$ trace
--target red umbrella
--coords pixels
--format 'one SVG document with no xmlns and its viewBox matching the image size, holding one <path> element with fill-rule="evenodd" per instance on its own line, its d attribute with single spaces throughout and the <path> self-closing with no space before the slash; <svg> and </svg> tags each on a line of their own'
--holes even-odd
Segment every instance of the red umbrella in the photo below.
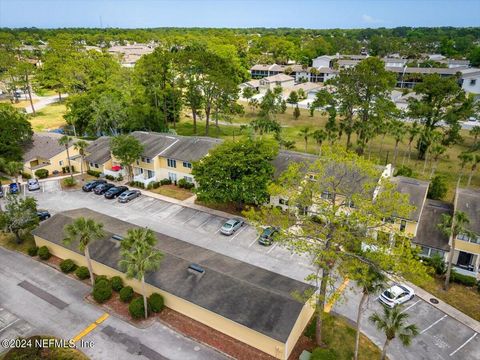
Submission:
<svg viewBox="0 0 480 360">
<path fill-rule="evenodd" d="M 117 166 L 112 166 L 112 171 L 119 171 L 123 168 L 121 166 L 115 165 Z"/>
</svg>

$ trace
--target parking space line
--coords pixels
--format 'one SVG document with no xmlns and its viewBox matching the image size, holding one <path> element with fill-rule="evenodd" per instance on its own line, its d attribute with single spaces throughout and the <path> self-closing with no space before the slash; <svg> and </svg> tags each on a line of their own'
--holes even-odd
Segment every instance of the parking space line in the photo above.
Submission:
<svg viewBox="0 0 480 360">
<path fill-rule="evenodd" d="M 272 247 L 267 251 L 267 254 L 271 253 L 276 247 L 277 247 L 278 243 L 274 243 Z"/>
<path fill-rule="evenodd" d="M 209 215 L 206 220 L 196 227 L 199 228 L 201 227 L 214 218 L 214 216 L 213 215 Z"/>
<path fill-rule="evenodd" d="M 399 313 L 402 313 L 408 311 L 408 310 L 420 302 L 422 301 L 420 300 L 417 301 L 406 308 Z"/>
<path fill-rule="evenodd" d="M 436 321 L 425 329 L 420 332 L 420 334 L 422 334 L 428 330 L 441 321 L 445 319 L 448 315 L 444 315 L 444 316 Z"/>
<path fill-rule="evenodd" d="M 15 323 L 19 321 L 20 319 L 18 318 L 12 322 L 4 327 L 0 329 L 0 333 L 2 332 L 11 326 Z"/>
<path fill-rule="evenodd" d="M 191 217 L 190 217 L 185 221 L 182 223 L 184 224 L 191 220 L 191 219 L 200 213 L 200 211 L 195 212 Z"/>
<path fill-rule="evenodd" d="M 450 357 L 454 355 L 454 354 L 460 350 L 472 340 L 479 334 L 475 332 L 473 335 L 460 346 L 454 351 L 450 354 L 449 355 Z"/>
<path fill-rule="evenodd" d="M 245 227 L 243 227 L 233 235 L 229 240 L 230 243 L 234 238 L 235 238 L 243 231 L 247 228 Z"/>
<path fill-rule="evenodd" d="M 257 241 L 257 239 L 254 240 L 250 243 L 248 247 L 251 248 L 249 247 L 253 246 L 253 243 L 254 245 Z"/>
</svg>

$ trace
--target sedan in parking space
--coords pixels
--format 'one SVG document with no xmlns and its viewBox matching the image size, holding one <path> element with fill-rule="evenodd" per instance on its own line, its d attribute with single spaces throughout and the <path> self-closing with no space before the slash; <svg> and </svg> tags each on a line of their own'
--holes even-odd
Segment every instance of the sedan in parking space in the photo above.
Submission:
<svg viewBox="0 0 480 360">
<path fill-rule="evenodd" d="M 51 217 L 51 214 L 46 210 L 38 210 L 37 213 L 37 215 L 40 221 L 43 221 Z"/>
<path fill-rule="evenodd" d="M 141 194 L 139 190 L 128 190 L 124 192 L 118 197 L 118 201 L 121 203 L 126 203 L 140 196 L 140 194 Z"/>
<path fill-rule="evenodd" d="M 241 219 L 237 218 L 234 218 L 227 220 L 223 225 L 220 230 L 221 233 L 225 235 L 232 235 L 237 230 L 244 225 L 244 221 Z"/>
<path fill-rule="evenodd" d="M 412 299 L 415 295 L 414 290 L 411 288 L 403 284 L 395 284 L 395 285 L 384 291 L 378 298 L 381 303 L 391 308 L 404 303 Z"/>
<path fill-rule="evenodd" d="M 93 191 L 96 195 L 102 195 L 108 191 L 109 189 L 114 187 L 116 185 L 109 183 L 103 183 L 105 184 L 101 184 L 95 187 Z"/>
<path fill-rule="evenodd" d="M 38 180 L 39 179 L 29 179 L 27 185 L 29 191 L 33 191 L 41 189 L 40 188 L 40 184 Z"/>
<path fill-rule="evenodd" d="M 124 192 L 130 189 L 127 188 L 129 187 L 123 186 L 115 186 L 117 187 L 112 187 L 106 191 L 104 195 L 106 199 L 111 199 L 115 198 L 119 196 Z"/>
<path fill-rule="evenodd" d="M 105 184 L 106 182 L 106 180 L 94 180 L 87 182 L 84 186 L 83 184 L 82 190 L 85 192 L 89 192 L 96 188 L 98 185 Z"/>
<path fill-rule="evenodd" d="M 275 235 L 277 234 L 279 230 L 277 227 L 270 226 L 265 228 L 261 234 L 258 239 L 258 243 L 261 245 L 265 246 L 269 246 L 273 243 Z"/>
<path fill-rule="evenodd" d="M 13 183 L 9 184 L 9 193 L 14 194 L 18 194 L 20 190 L 19 185 L 16 183 Z"/>
</svg>

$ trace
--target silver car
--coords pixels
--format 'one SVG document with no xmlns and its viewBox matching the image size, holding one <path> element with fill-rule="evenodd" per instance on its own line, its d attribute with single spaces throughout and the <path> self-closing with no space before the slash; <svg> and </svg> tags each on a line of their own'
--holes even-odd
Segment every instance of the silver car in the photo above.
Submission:
<svg viewBox="0 0 480 360">
<path fill-rule="evenodd" d="M 139 190 L 128 190 L 124 192 L 118 197 L 118 201 L 121 203 L 126 203 L 140 196 L 140 194 L 141 194 Z"/>
<path fill-rule="evenodd" d="M 29 179 L 27 184 L 29 192 L 30 191 L 38 190 L 40 189 L 40 185 L 38 179 Z"/>
<path fill-rule="evenodd" d="M 230 219 L 224 223 L 220 230 L 221 233 L 225 235 L 231 235 L 237 230 L 244 225 L 244 221 L 242 219 L 236 218 L 232 218 L 234 219 Z"/>
</svg>

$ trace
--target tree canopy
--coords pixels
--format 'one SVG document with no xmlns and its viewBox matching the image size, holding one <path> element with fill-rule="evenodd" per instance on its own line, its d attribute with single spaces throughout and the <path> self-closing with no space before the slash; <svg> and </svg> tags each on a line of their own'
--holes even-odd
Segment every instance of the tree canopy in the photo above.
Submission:
<svg viewBox="0 0 480 360">
<path fill-rule="evenodd" d="M 17 161 L 22 159 L 23 151 L 24 146 L 32 140 L 33 132 L 30 123 L 25 115 L 9 104 L 0 104 L 0 155 L 7 160 L 12 160 Z"/>
</svg>

